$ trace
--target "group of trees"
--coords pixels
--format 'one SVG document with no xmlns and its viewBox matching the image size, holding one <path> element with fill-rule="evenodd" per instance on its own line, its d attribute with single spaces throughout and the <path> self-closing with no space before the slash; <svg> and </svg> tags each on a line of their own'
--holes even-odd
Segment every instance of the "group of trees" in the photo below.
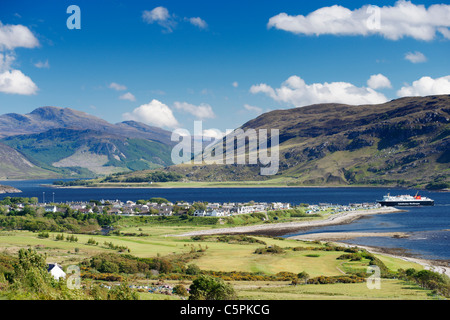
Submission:
<svg viewBox="0 0 450 320">
<path fill-rule="evenodd" d="M 165 182 L 180 181 L 184 176 L 181 174 L 174 172 L 155 171 L 141 176 L 124 176 L 127 174 L 122 173 L 110 175 L 104 178 L 101 182 L 123 182 L 128 183 L 161 182 Z"/>
<path fill-rule="evenodd" d="M 418 271 L 412 268 L 406 270 L 400 269 L 398 273 L 399 273 L 399 278 L 414 282 L 418 284 L 422 287 L 433 291 L 446 297 L 450 297 L 450 281 L 442 275 L 438 273 L 428 270 L 422 270 Z"/>
<path fill-rule="evenodd" d="M 133 290 L 125 283 L 114 287 L 109 290 L 101 285 L 93 284 L 76 289 L 67 287 L 67 282 L 63 280 L 55 280 L 51 274 L 47 271 L 46 257 L 31 249 L 20 249 L 18 253 L 18 257 L 14 257 L 0 253 L 0 295 L 5 296 L 9 299 L 44 300 L 137 300 L 138 296 L 137 292 Z"/>
<path fill-rule="evenodd" d="M 56 281 L 47 270 L 47 267 L 44 256 L 31 249 L 20 249 L 18 253 L 18 258 L 12 258 L 2 255 L 0 260 L 5 261 L 9 261 L 9 266 L 5 267 L 5 263 L 3 267 L 7 271 L 0 274 L 0 294 L 5 296 L 9 299 L 44 300 L 70 300 L 89 299 L 90 297 L 82 290 L 72 290 L 68 289 L 65 281 Z"/>
<path fill-rule="evenodd" d="M 24 197 L 11 197 L 7 196 L 2 200 L 0 200 L 0 205 L 6 205 L 13 206 L 17 204 L 32 204 L 34 205 L 38 203 L 38 198 L 36 197 L 30 197 L 32 198 Z"/>
<path fill-rule="evenodd" d="M 43 208 L 36 208 L 27 204 L 23 209 L 15 208 L 11 208 L 8 212 L 0 210 L 0 228 L 11 230 L 47 231 L 54 232 L 62 232 L 67 231 L 77 233 L 91 232 L 99 229 L 103 226 L 109 226 L 121 218 L 118 216 L 100 213 L 90 213 L 84 214 L 67 207 L 65 207 L 63 212 L 45 212 Z"/>
</svg>

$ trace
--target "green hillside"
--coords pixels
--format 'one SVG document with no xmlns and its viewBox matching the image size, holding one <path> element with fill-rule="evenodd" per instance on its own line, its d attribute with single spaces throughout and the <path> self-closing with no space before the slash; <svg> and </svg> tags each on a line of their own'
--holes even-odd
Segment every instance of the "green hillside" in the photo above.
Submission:
<svg viewBox="0 0 450 320">
<path fill-rule="evenodd" d="M 264 185 L 272 181 L 279 185 L 300 186 L 339 185 L 364 185 L 445 188 L 450 187 L 450 95 L 402 98 L 378 105 L 369 105 L 355 106 L 339 104 L 325 104 L 268 112 L 248 122 L 241 127 L 244 131 L 251 129 L 278 129 L 280 133 L 279 172 L 273 176 L 260 176 L 261 165 L 233 165 L 183 164 L 169 167 L 163 170 L 182 174 L 187 182 L 214 182 L 241 183 L 245 181 L 264 181 Z M 127 174 L 128 178 L 143 176 L 146 172 L 135 172 Z"/>
<path fill-rule="evenodd" d="M 92 130 L 58 129 L 52 129 L 42 133 L 8 137 L 1 140 L 5 144 L 21 153 L 35 166 L 63 175 L 73 175 L 90 177 L 96 175 L 127 171 L 150 169 L 171 165 L 170 152 L 170 147 L 159 142 L 142 139 L 123 137 L 99 132 Z"/>
</svg>

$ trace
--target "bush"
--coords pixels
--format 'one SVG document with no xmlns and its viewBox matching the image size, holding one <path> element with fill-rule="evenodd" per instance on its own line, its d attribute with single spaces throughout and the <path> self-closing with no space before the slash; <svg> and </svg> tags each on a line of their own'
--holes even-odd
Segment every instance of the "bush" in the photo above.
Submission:
<svg viewBox="0 0 450 320">
<path fill-rule="evenodd" d="M 271 246 L 263 248 L 257 248 L 254 253 L 257 254 L 280 254 L 285 252 L 284 249 L 276 245 L 272 245 L 274 246 Z"/>
<path fill-rule="evenodd" d="M 49 233 L 47 232 L 42 232 L 38 234 L 38 237 L 41 238 L 49 238 Z"/>
<path fill-rule="evenodd" d="M 139 296 L 138 296 L 137 292 L 133 291 L 126 283 L 122 283 L 122 284 L 118 286 L 114 286 L 111 290 L 109 290 L 107 297 L 108 300 L 139 300 Z"/>
<path fill-rule="evenodd" d="M 173 293 L 174 293 L 181 296 L 188 296 L 189 294 L 187 290 L 183 285 L 179 284 L 177 285 L 173 288 Z"/>
<path fill-rule="evenodd" d="M 236 298 L 236 294 L 233 287 L 230 285 L 225 283 L 222 279 L 209 276 L 205 275 L 201 275 L 193 281 L 190 287 L 190 295 L 189 300 L 232 300 Z"/>
<path fill-rule="evenodd" d="M 185 273 L 189 275 L 196 275 L 200 274 L 201 270 L 200 269 L 197 265 L 193 264 L 192 264 L 188 265 L 188 266 L 185 272 Z"/>
</svg>

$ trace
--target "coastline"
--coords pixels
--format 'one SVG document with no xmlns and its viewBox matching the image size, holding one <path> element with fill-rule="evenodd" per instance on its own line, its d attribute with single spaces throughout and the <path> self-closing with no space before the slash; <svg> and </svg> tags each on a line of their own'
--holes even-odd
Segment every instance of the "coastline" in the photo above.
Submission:
<svg viewBox="0 0 450 320">
<path fill-rule="evenodd" d="M 268 224 L 264 224 L 247 226 L 223 228 L 204 230 L 175 235 L 168 235 L 177 237 L 203 235 L 224 234 L 236 234 L 243 233 L 248 234 L 277 236 L 281 235 L 285 235 L 291 232 L 317 227 L 349 223 L 366 215 L 383 214 L 398 212 L 402 212 L 404 211 L 393 207 L 381 207 L 377 209 L 350 211 L 332 214 L 326 219 L 318 220 L 295 222 L 291 222 Z"/>
<path fill-rule="evenodd" d="M 123 184 L 119 185 L 107 185 L 95 184 L 91 186 L 61 186 L 46 184 L 42 184 L 42 186 L 58 189 L 200 189 L 223 188 L 300 188 L 337 188 L 335 189 L 344 188 L 383 188 L 387 189 L 394 188 L 407 190 L 431 191 L 436 192 L 450 192 L 450 189 L 430 190 L 423 188 L 412 188 L 393 185 L 389 186 L 383 185 L 309 185 L 296 185 L 274 184 L 273 185 L 267 184 L 236 184 L 216 183 L 212 183 L 204 185 L 196 185 L 196 183 L 189 183 L 189 185 L 174 185 L 170 186 L 158 185 L 160 183 L 156 183 L 153 185 L 148 184 L 136 185 Z"/>
<path fill-rule="evenodd" d="M 345 224 L 350 223 L 364 216 L 376 214 L 384 214 L 405 211 L 392 207 L 382 207 L 378 209 L 364 210 L 334 214 L 323 220 L 296 222 L 279 223 L 275 224 L 247 226 L 226 228 L 212 229 L 172 235 L 166 236 L 181 237 L 203 235 L 226 234 L 244 234 L 255 235 L 278 236 L 285 235 L 296 231 L 325 226 Z M 292 239 L 306 241 L 321 241 L 332 242 L 342 246 L 351 247 L 359 247 L 375 254 L 379 254 L 412 262 L 422 265 L 425 269 L 434 271 L 450 277 L 450 263 L 446 261 L 430 260 L 413 257 L 407 254 L 401 249 L 394 249 L 357 245 L 339 242 L 336 241 L 349 239 L 359 237 L 408 237 L 408 233 L 400 232 L 379 233 L 373 232 L 338 232 L 334 233 L 315 233 L 297 236 L 287 237 L 287 239 Z"/>
<path fill-rule="evenodd" d="M 16 188 L 9 186 L 4 185 L 0 185 L 0 194 L 18 193 L 19 193 L 23 192 L 22 191 Z"/>
<path fill-rule="evenodd" d="M 339 242 L 339 240 L 346 240 L 361 237 L 408 237 L 408 233 L 398 232 L 379 233 L 375 232 L 336 232 L 334 233 L 315 233 L 289 237 L 286 239 L 291 239 L 305 241 L 321 241 L 332 242 L 345 247 L 357 247 L 362 248 L 374 254 L 378 254 L 404 260 L 404 261 L 413 262 L 422 265 L 425 269 L 437 272 L 441 274 L 444 274 L 450 277 L 450 262 L 448 261 L 437 260 L 417 258 L 411 255 L 406 253 L 404 249 L 396 248 L 387 248 L 361 245 Z"/>
<path fill-rule="evenodd" d="M 335 243 L 344 246 L 351 247 L 355 246 L 366 250 L 371 253 L 376 254 L 385 255 L 383 256 L 388 256 L 406 261 L 416 263 L 423 266 L 427 270 L 433 271 L 438 273 L 443 274 L 450 278 L 450 263 L 448 262 L 436 260 L 431 260 L 412 257 L 404 253 L 400 254 L 395 254 L 396 249 L 390 249 L 378 247 L 365 246 L 359 245 L 352 245 L 344 243 L 336 242 L 332 241 Z"/>
</svg>

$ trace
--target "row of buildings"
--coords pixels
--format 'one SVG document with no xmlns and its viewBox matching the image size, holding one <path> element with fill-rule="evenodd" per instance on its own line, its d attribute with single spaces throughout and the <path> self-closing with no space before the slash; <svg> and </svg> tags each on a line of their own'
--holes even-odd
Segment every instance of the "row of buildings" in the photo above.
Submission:
<svg viewBox="0 0 450 320">
<path fill-rule="evenodd" d="M 170 202 L 149 202 L 137 201 L 139 202 L 129 201 L 123 202 L 119 200 L 102 200 L 94 202 L 72 202 L 44 204 L 41 203 L 30 206 L 37 208 L 42 208 L 48 213 L 66 212 L 69 207 L 74 211 L 86 214 L 91 213 L 103 213 L 126 216 L 145 215 L 152 215 L 167 216 L 189 214 L 196 216 L 208 216 L 215 217 L 228 216 L 240 214 L 246 214 L 258 212 L 265 212 L 269 210 L 282 210 L 291 208 L 291 204 L 278 202 L 268 203 L 264 202 L 258 203 L 252 201 L 248 203 L 200 203 L 178 202 L 174 203 Z M 15 204 L 16 209 L 23 209 L 25 204 Z M 12 207 L 8 206 L 5 208 L 9 211 Z"/>
<path fill-rule="evenodd" d="M 259 212 L 266 212 L 272 210 L 283 210 L 292 208 L 290 203 L 274 202 L 262 202 L 236 203 L 215 203 L 163 202 L 162 203 L 138 201 L 139 202 L 129 201 L 123 202 L 119 200 L 103 200 L 94 202 L 73 202 L 45 204 L 40 203 L 30 206 L 38 208 L 44 208 L 45 212 L 66 212 L 68 207 L 74 211 L 86 214 L 91 213 L 103 213 L 126 216 L 145 215 L 150 215 L 167 216 L 189 214 L 202 217 L 222 217 L 243 214 L 249 214 Z M 324 203 L 306 206 L 306 214 L 313 214 L 322 211 L 332 211 L 337 212 L 376 208 L 380 206 L 378 203 L 359 203 L 344 205 L 339 205 Z M 15 206 L 18 210 L 25 208 L 25 204 L 16 204 Z M 2 206 L 8 211 L 13 208 L 10 206 Z"/>
</svg>

